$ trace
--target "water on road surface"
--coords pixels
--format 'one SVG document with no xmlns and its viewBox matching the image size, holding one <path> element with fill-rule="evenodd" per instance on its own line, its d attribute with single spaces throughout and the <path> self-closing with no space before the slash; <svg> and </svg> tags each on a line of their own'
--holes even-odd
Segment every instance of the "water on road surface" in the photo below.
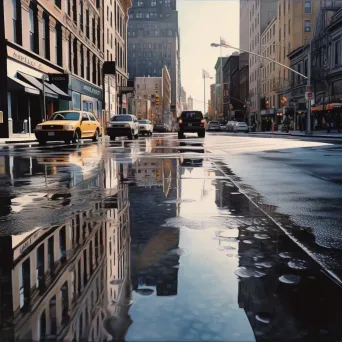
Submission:
<svg viewBox="0 0 342 342">
<path fill-rule="evenodd" d="M 166 134 L 155 138 L 95 144 L 8 147 L 0 150 L 0 278 L 1 290 L 0 341 L 39 341 L 47 339 L 72 341 L 339 341 L 342 335 L 340 298 L 341 290 L 312 258 L 267 215 L 267 205 L 258 208 L 236 185 L 237 176 L 230 167 L 230 156 L 224 155 L 225 142 L 211 137 L 178 141 L 175 136 Z M 252 149 L 265 151 L 266 139 Z M 325 148 L 324 144 L 311 143 L 310 147 Z M 239 145 L 237 154 L 243 154 L 246 147 Z M 303 143 L 301 148 L 310 148 Z"/>
</svg>

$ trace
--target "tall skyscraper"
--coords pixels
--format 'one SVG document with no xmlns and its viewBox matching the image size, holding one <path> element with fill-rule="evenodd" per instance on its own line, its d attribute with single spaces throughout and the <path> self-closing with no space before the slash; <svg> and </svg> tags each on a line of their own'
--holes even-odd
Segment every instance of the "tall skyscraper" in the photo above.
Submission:
<svg viewBox="0 0 342 342">
<path fill-rule="evenodd" d="M 240 0 L 240 21 L 239 42 L 239 46 L 240 48 L 245 50 L 249 50 L 249 25 L 245 23 L 249 23 L 249 4 L 248 6 L 249 1 L 247 0 Z"/>
<path fill-rule="evenodd" d="M 170 71 L 172 92 L 171 99 L 171 107 L 179 108 L 180 92 L 179 86 L 180 82 L 179 34 L 178 25 L 178 14 L 175 0 L 133 0 L 133 6 L 129 11 L 128 40 L 128 69 L 130 79 L 147 76 L 162 77 L 162 69 L 165 64 Z"/>
</svg>

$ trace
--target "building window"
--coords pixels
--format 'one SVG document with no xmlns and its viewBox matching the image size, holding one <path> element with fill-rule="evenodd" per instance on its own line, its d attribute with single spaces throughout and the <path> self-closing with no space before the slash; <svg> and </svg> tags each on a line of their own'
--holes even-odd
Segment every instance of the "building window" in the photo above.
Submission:
<svg viewBox="0 0 342 342">
<path fill-rule="evenodd" d="M 90 38 L 90 16 L 88 8 L 86 11 L 86 37 L 89 38 Z"/>
<path fill-rule="evenodd" d="M 81 0 L 79 3 L 79 17 L 80 27 L 82 31 L 84 30 L 83 19 L 83 0 Z"/>
<path fill-rule="evenodd" d="M 151 0 L 151 7 L 156 7 L 156 0 Z"/>
<path fill-rule="evenodd" d="M 96 28 L 95 19 L 93 16 L 92 21 L 92 41 L 95 45 L 96 37 Z"/>
<path fill-rule="evenodd" d="M 74 74 L 76 74 L 77 76 L 78 70 L 78 56 L 77 43 L 77 39 L 75 38 L 73 42 L 73 64 Z"/>
<path fill-rule="evenodd" d="M 93 56 L 92 67 L 93 68 L 92 73 L 92 82 L 93 84 L 97 84 L 96 75 L 97 77 L 97 72 L 96 65 L 97 67 L 96 58 L 97 57 Z"/>
<path fill-rule="evenodd" d="M 29 11 L 29 27 L 30 45 L 30 50 L 33 52 L 35 52 L 35 40 L 34 19 L 34 12 L 32 8 L 30 8 Z"/>
<path fill-rule="evenodd" d="M 111 11 L 110 16 L 110 26 L 113 27 L 113 16 Z"/>
<path fill-rule="evenodd" d="M 143 7 L 144 6 L 144 2 L 140 0 L 139 0 L 137 4 L 139 8 L 140 7 Z"/>
<path fill-rule="evenodd" d="M 107 27 L 107 44 L 109 44 L 109 30 Z"/>
<path fill-rule="evenodd" d="M 307 32 L 311 32 L 311 21 L 309 20 L 305 20 L 304 25 L 304 31 Z"/>
<path fill-rule="evenodd" d="M 17 8 L 17 0 L 13 0 L 11 1 L 12 5 L 12 22 L 13 36 L 13 40 L 16 44 L 17 42 Z"/>
<path fill-rule="evenodd" d="M 62 66 L 62 55 L 63 57 L 62 50 L 62 29 L 60 24 L 58 23 L 55 28 L 55 52 L 56 64 L 60 66 Z"/>
<path fill-rule="evenodd" d="M 76 25 L 77 25 L 77 0 L 73 0 L 73 20 Z"/>
<path fill-rule="evenodd" d="M 83 45 L 81 45 L 80 52 L 80 75 L 83 79 L 84 77 L 84 50 Z"/>
<path fill-rule="evenodd" d="M 55 6 L 57 6 L 60 10 L 61 8 L 61 0 L 55 0 Z"/>
<path fill-rule="evenodd" d="M 67 16 L 71 16 L 71 0 L 66 0 L 66 9 L 65 9 L 67 14 L 69 15 Z"/>
<path fill-rule="evenodd" d="M 286 24 L 284 24 L 284 38 L 286 38 Z"/>
<path fill-rule="evenodd" d="M 308 70 L 308 60 L 305 60 L 304 63 L 304 75 L 307 76 Z"/>
<path fill-rule="evenodd" d="M 340 40 L 334 43 L 334 66 L 338 66 L 341 62 L 341 44 Z"/>
<path fill-rule="evenodd" d="M 100 50 L 101 46 L 101 31 L 100 24 L 100 20 L 98 20 L 97 27 L 97 46 Z"/>
<path fill-rule="evenodd" d="M 90 54 L 89 50 L 87 50 L 87 54 L 86 69 L 86 77 L 89 82 L 90 80 Z"/>
<path fill-rule="evenodd" d="M 306 13 L 310 14 L 312 10 L 311 3 L 311 1 L 305 1 L 305 13 Z"/>
<path fill-rule="evenodd" d="M 46 41 L 46 20 L 43 16 L 42 21 L 42 49 L 41 53 L 42 57 L 46 58 L 47 57 L 46 54 L 46 50 L 47 46 Z"/>
<path fill-rule="evenodd" d="M 69 69 L 71 72 L 72 67 L 71 69 L 72 61 L 72 45 L 71 36 L 69 36 L 68 47 L 68 71 Z"/>
<path fill-rule="evenodd" d="M 291 20 L 289 18 L 288 25 L 288 34 L 290 35 L 291 30 L 290 27 L 291 24 Z"/>
</svg>

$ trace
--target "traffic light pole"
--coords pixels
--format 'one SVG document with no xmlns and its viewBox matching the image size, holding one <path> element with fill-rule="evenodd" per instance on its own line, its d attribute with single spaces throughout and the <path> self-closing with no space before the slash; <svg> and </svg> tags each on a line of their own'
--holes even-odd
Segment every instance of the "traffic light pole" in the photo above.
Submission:
<svg viewBox="0 0 342 342">
<path fill-rule="evenodd" d="M 312 134 L 311 125 L 311 99 L 308 99 L 307 102 L 307 108 L 306 127 L 306 135 L 310 135 Z M 308 56 L 308 67 L 307 86 L 308 90 L 310 89 L 311 85 L 311 46 L 312 48 L 311 40 L 310 40 Z"/>
</svg>

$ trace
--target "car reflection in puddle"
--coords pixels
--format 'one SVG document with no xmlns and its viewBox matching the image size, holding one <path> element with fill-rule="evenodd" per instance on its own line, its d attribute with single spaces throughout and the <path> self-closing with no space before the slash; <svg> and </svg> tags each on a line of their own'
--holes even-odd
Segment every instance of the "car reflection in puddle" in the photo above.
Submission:
<svg viewBox="0 0 342 342">
<path fill-rule="evenodd" d="M 178 152 L 179 152 L 180 156 L 180 165 L 184 167 L 199 167 L 203 166 L 203 156 L 200 155 L 205 153 L 205 151 L 203 147 L 203 144 L 199 143 L 194 143 L 180 142 L 180 147 L 181 147 Z"/>
</svg>

